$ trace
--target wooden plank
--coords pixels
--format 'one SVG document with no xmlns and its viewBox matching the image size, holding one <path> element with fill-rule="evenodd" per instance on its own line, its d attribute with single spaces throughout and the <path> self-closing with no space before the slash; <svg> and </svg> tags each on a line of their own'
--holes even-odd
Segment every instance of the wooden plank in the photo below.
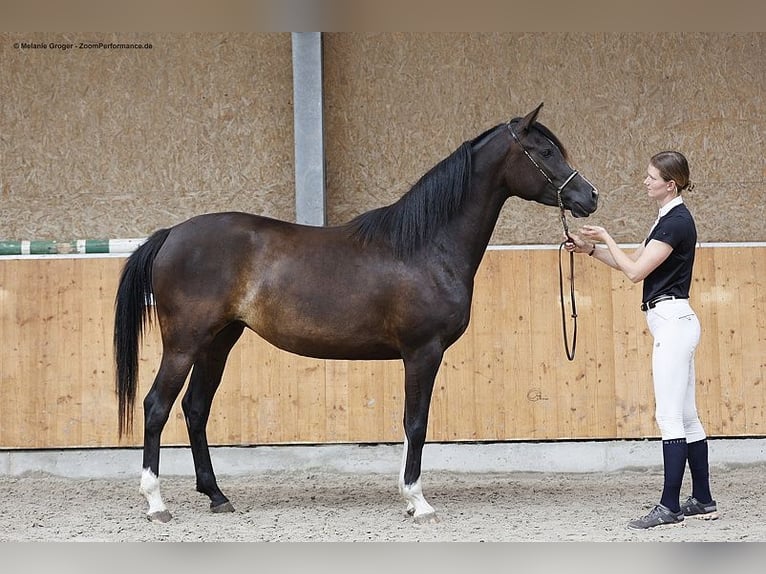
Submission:
<svg viewBox="0 0 766 574">
<path fill-rule="evenodd" d="M 372 363 L 368 365 L 375 371 L 381 371 L 383 375 L 383 411 L 380 423 L 379 440 L 391 442 L 401 442 L 404 438 L 403 422 L 404 404 L 404 369 L 402 361 L 394 360 L 380 363 Z"/>
<path fill-rule="evenodd" d="M 744 412 L 745 408 L 742 385 L 737 384 L 741 370 L 741 353 L 743 337 L 740 326 L 738 289 L 742 286 L 739 277 L 740 270 L 737 263 L 739 249 L 735 249 L 715 251 L 714 257 L 716 276 L 716 284 L 710 295 L 715 298 L 717 313 L 717 330 L 715 334 L 718 347 L 718 356 L 720 367 L 719 375 L 721 384 L 719 394 L 721 402 L 721 414 L 720 418 L 721 430 L 724 434 L 732 434 L 738 429 L 746 432 Z M 736 269 L 737 273 L 731 273 Z"/>
<path fill-rule="evenodd" d="M 555 314 L 551 312 L 558 304 L 558 289 L 554 278 L 558 275 L 552 251 L 542 251 L 535 254 L 530 269 L 530 290 L 526 293 L 521 291 L 519 295 L 530 299 L 530 317 L 528 337 L 531 337 L 530 356 L 525 370 L 530 384 L 528 397 L 537 394 L 541 400 L 533 401 L 533 426 L 529 431 L 531 438 L 539 439 L 549 436 L 559 436 L 561 393 L 562 395 L 561 381 L 557 380 L 553 367 L 560 350 L 558 337 L 553 338 L 559 327 Z"/>
<path fill-rule="evenodd" d="M 492 329 L 499 333 L 502 349 L 505 409 L 505 436 L 520 439 L 530 438 L 534 422 L 534 408 L 538 400 L 547 399 L 540 389 L 533 388 L 526 376 L 525 368 L 531 355 L 532 342 L 530 334 L 532 319 L 532 303 L 529 297 L 518 295 L 528 293 L 531 289 L 531 270 L 533 263 L 532 253 L 528 251 L 501 252 L 506 265 L 500 265 L 497 275 L 500 285 L 503 307 L 499 316 L 502 322 L 502 330 L 487 325 L 486 329 Z M 491 254 L 496 260 L 501 257 L 499 253 Z M 481 283 L 477 288 L 477 292 L 482 290 Z M 486 320 L 488 324 L 492 319 L 488 316 Z"/>
<path fill-rule="evenodd" d="M 385 364 L 365 361 L 351 361 L 349 365 L 349 406 L 350 436 L 357 436 L 361 442 L 370 442 L 385 436 L 385 424 L 383 402 L 386 374 Z"/>
<path fill-rule="evenodd" d="M 696 400 L 698 413 L 707 434 L 714 436 L 724 432 L 721 422 L 721 370 L 718 341 L 718 316 L 720 291 L 717 285 L 716 263 L 714 258 L 715 250 L 702 248 L 697 250 L 695 259 L 694 278 L 690 295 L 692 305 L 700 321 L 701 327 L 701 339 L 695 354 L 695 368 L 697 381 L 696 390 Z"/>
<path fill-rule="evenodd" d="M 505 387 L 508 381 L 504 367 L 504 356 L 507 345 L 515 345 L 515 341 L 504 341 L 503 330 L 498 330 L 494 326 L 508 324 L 508 309 L 509 291 L 514 286 L 506 284 L 501 280 L 502 262 L 501 252 L 491 251 L 486 254 L 475 282 L 482 287 L 476 290 L 474 295 L 470 328 L 467 333 L 455 346 L 460 348 L 463 352 L 461 359 L 463 376 L 460 384 L 474 386 L 475 390 L 473 419 L 477 435 L 494 439 L 505 436 L 505 428 L 508 406 L 505 400 L 506 396 Z"/>
<path fill-rule="evenodd" d="M 766 267 L 766 251 L 760 250 L 751 250 L 751 279 L 755 285 L 755 308 L 751 314 L 755 321 L 754 331 L 747 336 L 748 345 L 744 359 L 744 366 L 753 366 L 745 372 L 752 383 L 752 387 L 748 387 L 748 399 L 752 405 L 749 415 L 750 415 L 748 429 L 755 434 L 762 435 L 766 433 L 766 383 L 766 355 L 763 351 L 763 346 L 766 339 L 766 289 L 766 283 L 763 279 L 763 271 Z M 747 378 L 743 384 L 747 385 Z"/>
<path fill-rule="evenodd" d="M 28 438 L 23 435 L 29 430 L 29 420 L 23 411 L 24 404 L 31 387 L 27 375 L 32 370 L 29 361 L 35 342 L 24 335 L 30 332 L 29 328 L 24 330 L 24 325 L 34 325 L 34 316 L 24 314 L 30 308 L 27 302 L 31 297 L 30 293 L 26 288 L 20 264 L 2 264 L 0 268 L 0 333 L 2 333 L 2 345 L 0 345 L 0 388 L 4 397 L 0 402 L 0 445 L 28 445 Z"/>
<path fill-rule="evenodd" d="M 585 377 L 581 383 L 589 389 L 589 397 L 591 408 L 589 419 L 595 438 L 617 437 L 617 422 L 615 414 L 616 394 L 616 381 L 613 340 L 616 334 L 613 329 L 615 310 L 612 303 L 611 291 L 608 297 L 603 296 L 604 286 L 611 286 L 611 275 L 615 272 L 596 262 L 580 263 L 576 271 L 578 291 L 577 295 L 579 320 L 582 324 L 579 335 L 578 352 L 583 354 L 588 368 Z"/>
<path fill-rule="evenodd" d="M 349 376 L 348 361 L 328 361 L 325 366 L 325 395 L 326 399 L 324 416 L 326 423 L 326 442 L 343 442 L 349 436 L 349 418 L 348 395 Z"/>
<path fill-rule="evenodd" d="M 623 438 L 642 436 L 657 436 L 657 431 L 654 422 L 654 405 L 651 375 L 651 360 L 642 350 L 642 339 L 649 336 L 644 314 L 639 309 L 641 298 L 640 287 L 634 285 L 621 274 L 614 272 L 611 278 L 611 298 L 613 314 L 614 348 L 612 352 L 614 363 L 614 387 L 617 436 Z"/>
<path fill-rule="evenodd" d="M 437 384 L 442 380 L 446 388 L 446 396 L 448 409 L 446 420 L 448 424 L 446 436 L 443 440 L 475 440 L 477 435 L 479 422 L 476 414 L 477 388 L 476 379 L 471 371 L 477 367 L 469 357 L 472 353 L 472 345 L 474 334 L 463 338 L 446 352 L 444 360 L 437 378 Z M 457 412 L 461 413 L 459 417 L 449 415 Z"/>
<path fill-rule="evenodd" d="M 254 352 L 253 340 L 257 337 L 251 332 L 246 330 L 238 343 L 232 351 L 232 355 L 238 355 L 241 372 L 236 374 L 240 395 L 236 407 L 239 412 L 240 427 L 239 432 L 239 444 L 251 444 L 254 437 L 259 436 L 259 410 L 260 388 L 262 384 L 260 373 L 257 367 L 263 359 L 262 354 Z M 225 376 L 235 378 L 234 370 L 225 372 Z M 227 383 L 224 379 L 224 388 Z"/>
<path fill-rule="evenodd" d="M 764 309 L 763 299 L 765 291 L 758 281 L 758 272 L 766 269 L 766 256 L 757 256 L 755 251 L 739 249 L 734 262 L 739 267 L 737 292 L 738 298 L 737 308 L 741 335 L 739 356 L 740 366 L 740 373 L 738 377 L 741 381 L 745 434 L 762 435 L 766 430 L 766 421 L 763 420 L 765 397 L 762 369 L 766 363 L 766 355 L 763 350 L 763 345 L 765 332 L 760 330 L 759 326 L 763 313 L 758 311 Z"/>
</svg>

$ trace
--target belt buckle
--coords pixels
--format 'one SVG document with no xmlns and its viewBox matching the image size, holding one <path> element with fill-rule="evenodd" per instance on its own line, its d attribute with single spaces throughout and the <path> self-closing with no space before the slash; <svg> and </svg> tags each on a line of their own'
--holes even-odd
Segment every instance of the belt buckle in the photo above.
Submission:
<svg viewBox="0 0 766 574">
<path fill-rule="evenodd" d="M 676 298 L 675 296 L 665 295 L 661 295 L 645 303 L 642 302 L 641 306 L 641 310 L 645 312 L 650 309 L 654 309 L 658 303 L 663 301 L 670 300 L 675 300 Z"/>
</svg>

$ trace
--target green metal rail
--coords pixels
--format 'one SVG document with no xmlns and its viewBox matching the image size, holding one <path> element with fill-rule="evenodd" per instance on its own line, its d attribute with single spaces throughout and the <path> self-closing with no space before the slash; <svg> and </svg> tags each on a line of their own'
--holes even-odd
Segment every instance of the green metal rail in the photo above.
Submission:
<svg viewBox="0 0 766 574">
<path fill-rule="evenodd" d="M 145 241 L 145 238 L 137 238 L 133 239 L 80 239 L 64 241 L 50 240 L 32 240 L 10 241 L 0 240 L 0 256 L 51 255 L 94 254 L 112 254 L 119 253 L 130 254 L 141 244 Z"/>
</svg>

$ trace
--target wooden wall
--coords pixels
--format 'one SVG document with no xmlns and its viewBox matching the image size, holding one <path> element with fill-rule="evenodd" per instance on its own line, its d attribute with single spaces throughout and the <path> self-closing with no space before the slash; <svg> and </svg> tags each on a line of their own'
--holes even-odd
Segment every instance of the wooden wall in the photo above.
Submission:
<svg viewBox="0 0 766 574">
<path fill-rule="evenodd" d="M 552 249 L 489 250 L 479 271 L 469 331 L 446 353 L 435 388 L 428 439 L 434 441 L 631 438 L 656 436 L 650 370 L 651 341 L 640 308 L 640 289 L 616 273 L 581 256 L 576 262 L 579 329 L 576 361 L 567 362 L 563 347 L 557 278 L 558 252 Z M 118 442 L 111 345 L 114 292 L 123 258 L 0 259 L 0 390 L 0 448 L 47 448 L 141 444 L 141 401 L 156 371 L 160 352 L 156 329 L 151 332 L 142 350 L 136 433 L 122 443 Z M 279 351 L 248 331 L 232 353 L 209 425 L 211 443 L 222 445 L 400 441 L 403 391 L 401 362 L 362 362 L 310 360 Z M 698 404 L 709 434 L 716 436 L 763 435 L 766 430 L 764 379 L 766 360 L 761 343 L 766 339 L 766 287 L 761 274 L 766 265 L 766 247 L 733 247 L 700 247 L 692 299 L 704 329 L 697 356 Z M 162 440 L 167 444 L 187 444 L 181 409 L 177 402 Z"/>
</svg>

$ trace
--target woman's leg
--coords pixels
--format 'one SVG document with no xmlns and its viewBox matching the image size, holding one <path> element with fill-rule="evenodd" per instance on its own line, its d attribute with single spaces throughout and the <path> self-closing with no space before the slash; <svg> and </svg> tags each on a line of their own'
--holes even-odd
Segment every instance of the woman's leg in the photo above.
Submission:
<svg viewBox="0 0 766 574">
<path fill-rule="evenodd" d="M 683 420 L 688 449 L 687 457 L 692 480 L 692 496 L 699 502 L 704 504 L 712 501 L 709 479 L 708 444 L 704 428 L 699 418 L 696 406 L 696 380 L 694 359 L 693 356 L 689 366 L 686 395 L 684 403 Z"/>
<path fill-rule="evenodd" d="M 648 316 L 649 326 L 654 338 L 652 364 L 656 409 L 655 416 L 663 441 L 664 483 L 660 503 L 674 512 L 680 512 L 680 494 L 688 453 L 687 437 L 684 421 L 684 414 L 688 399 L 690 367 L 693 373 L 694 351 L 699 340 L 699 324 L 693 312 L 687 305 L 686 309 L 667 308 Z"/>
</svg>

